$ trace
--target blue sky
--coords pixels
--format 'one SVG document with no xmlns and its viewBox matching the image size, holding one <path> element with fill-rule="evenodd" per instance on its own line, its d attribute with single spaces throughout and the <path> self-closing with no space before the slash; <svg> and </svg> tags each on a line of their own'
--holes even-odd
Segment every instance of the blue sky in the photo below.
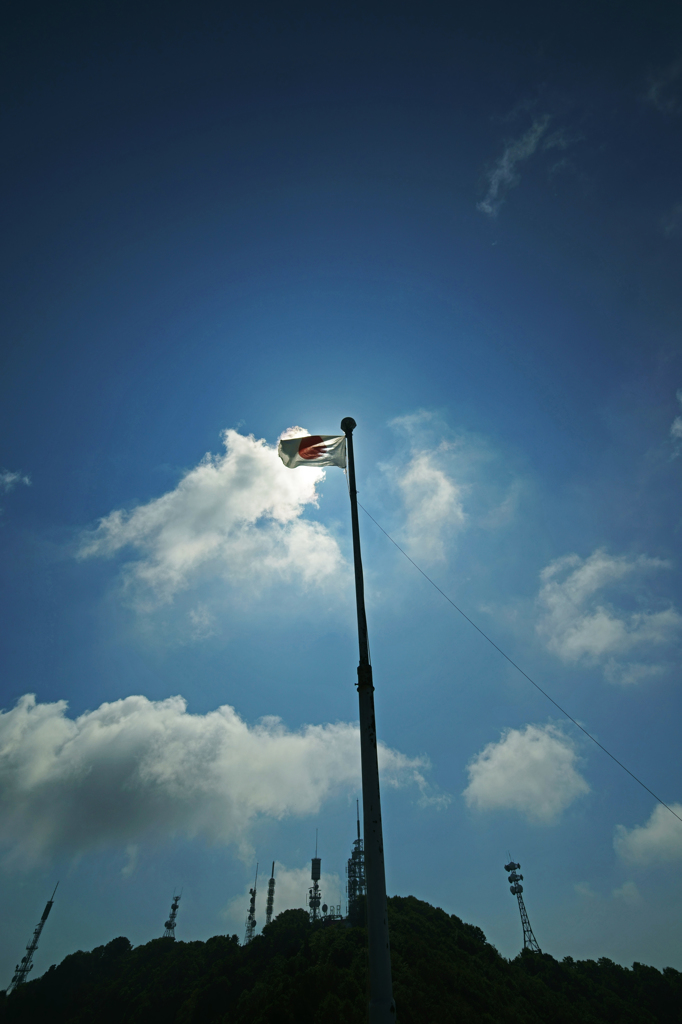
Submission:
<svg viewBox="0 0 682 1024">
<path fill-rule="evenodd" d="M 4 42 L 3 272 L 0 481 L 2 568 L 2 895 L 5 915 L 0 960 L 7 981 L 57 879 L 61 886 L 36 959 L 36 974 L 71 952 L 125 934 L 136 944 L 161 933 L 174 888 L 184 886 L 176 936 L 189 939 L 242 930 L 255 863 L 277 862 L 277 907 L 301 905 L 317 827 L 327 900 L 341 901 L 359 793 L 354 618 L 346 483 L 341 471 L 285 470 L 273 452 L 280 433 L 292 427 L 334 435 L 343 416 L 355 417 L 359 499 L 420 566 L 527 672 L 665 801 L 680 810 L 680 476 L 682 464 L 682 146 L 682 21 L 669 5 L 575 5 L 446 13 L 437 6 L 262 7 L 242 16 L 208 5 L 165 9 L 76 5 L 18 11 Z M 505 956 L 519 951 L 521 924 L 502 869 L 509 851 L 523 866 L 529 915 L 541 947 L 553 954 L 682 967 L 679 914 L 682 826 L 570 724 L 471 628 L 363 515 L 361 520 L 382 764 L 388 889 L 421 897 L 480 926 Z"/>
</svg>

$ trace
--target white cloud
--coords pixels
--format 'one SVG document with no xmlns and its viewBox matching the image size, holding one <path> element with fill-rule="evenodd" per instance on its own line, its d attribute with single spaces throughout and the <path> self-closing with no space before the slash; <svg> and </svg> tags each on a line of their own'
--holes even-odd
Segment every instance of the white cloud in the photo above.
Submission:
<svg viewBox="0 0 682 1024">
<path fill-rule="evenodd" d="M 8 493 L 14 489 L 19 484 L 27 486 L 31 485 L 31 478 L 18 472 L 6 471 L 0 471 L 0 492 Z"/>
<path fill-rule="evenodd" d="M 304 467 L 292 471 L 283 466 L 275 450 L 264 441 L 228 429 L 224 434 L 225 454 L 214 456 L 210 454 L 184 476 L 175 489 L 131 511 L 115 510 L 100 521 L 98 528 L 83 538 L 79 557 L 110 556 L 127 548 L 139 556 L 126 565 L 126 578 L 138 597 L 144 593 L 158 601 L 170 601 L 176 593 L 201 577 L 222 577 L 239 583 L 242 592 L 272 581 L 297 579 L 305 585 L 319 585 L 330 579 L 344 565 L 337 543 L 323 525 L 300 518 L 305 505 L 317 505 L 316 485 L 325 478 L 324 470 Z"/>
<path fill-rule="evenodd" d="M 656 658 L 679 638 L 682 627 L 682 617 L 672 605 L 660 610 L 624 611 L 598 594 L 606 589 L 621 591 L 626 581 L 633 580 L 641 586 L 642 575 L 671 567 L 669 561 L 643 556 L 612 556 L 600 549 L 585 559 L 573 554 L 553 561 L 541 573 L 542 586 L 537 600 L 541 613 L 537 629 L 549 649 L 567 663 L 600 664 L 610 682 L 633 683 L 660 673 L 665 667 Z M 649 658 L 633 662 L 621 660 L 635 650 Z"/>
<path fill-rule="evenodd" d="M 295 425 L 284 430 L 280 435 L 280 439 L 289 439 L 297 437 L 306 437 L 310 436 L 310 431 L 305 428 Z"/>
<path fill-rule="evenodd" d="M 657 863 L 672 862 L 682 860 L 682 823 L 662 805 L 656 805 L 646 825 L 628 829 L 621 825 L 617 826 L 614 841 L 615 852 L 627 863 L 644 866 Z M 671 808 L 682 817 L 682 803 L 672 803 Z"/>
<path fill-rule="evenodd" d="M 67 718 L 65 701 L 40 705 L 28 694 L 11 710 L 0 714 L 0 847 L 6 848 L 8 861 L 28 862 L 59 850 L 74 854 L 112 845 L 128 848 L 129 863 L 134 863 L 134 847 L 142 840 L 160 842 L 177 833 L 248 848 L 250 823 L 261 814 L 275 819 L 315 814 L 326 800 L 338 793 L 356 791 L 360 782 L 358 725 L 347 723 L 308 725 L 291 732 L 274 716 L 249 727 L 229 705 L 203 715 L 189 714 L 181 696 L 155 702 L 138 695 L 103 705 L 74 719 Z M 411 758 L 380 744 L 380 765 L 384 784 L 396 786 L 415 784 L 423 791 L 426 758 Z"/>
<path fill-rule="evenodd" d="M 463 794 L 468 805 L 481 810 L 517 810 L 531 821 L 546 824 L 552 823 L 574 800 L 590 791 L 590 786 L 576 768 L 578 759 L 574 744 L 554 725 L 539 726 L 530 724 L 521 729 L 510 729 L 503 733 L 499 742 L 488 744 L 467 766 L 470 781 Z"/>
<path fill-rule="evenodd" d="M 477 204 L 477 208 L 491 217 L 495 217 L 509 189 L 518 184 L 520 179 L 515 167 L 533 155 L 550 121 L 549 114 L 535 119 L 531 127 L 524 135 L 508 144 L 499 160 L 488 176 L 488 190 L 484 199 Z"/>
<path fill-rule="evenodd" d="M 290 869 L 276 861 L 275 866 L 275 893 L 273 918 L 288 909 L 307 909 L 307 894 L 311 884 L 311 865 L 309 861 L 304 867 Z M 229 925 L 229 930 L 243 938 L 249 902 L 249 890 L 253 884 L 252 880 L 246 884 L 242 893 L 230 900 L 222 914 Z M 345 916 L 345 902 L 344 885 L 336 873 L 327 873 L 323 871 L 319 883 L 323 904 L 336 906 L 341 904 L 342 912 Z M 271 863 L 261 866 L 267 869 L 258 877 L 256 907 L 257 931 L 261 931 L 265 923 L 265 916 L 268 881 Z"/>
</svg>

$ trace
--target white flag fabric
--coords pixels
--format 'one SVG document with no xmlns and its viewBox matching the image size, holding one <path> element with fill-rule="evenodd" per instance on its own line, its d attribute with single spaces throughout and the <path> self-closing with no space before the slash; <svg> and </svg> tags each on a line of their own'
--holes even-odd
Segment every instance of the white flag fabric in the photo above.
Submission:
<svg viewBox="0 0 682 1024">
<path fill-rule="evenodd" d="M 289 468 L 295 468 L 299 466 L 337 466 L 346 469 L 346 436 L 315 435 L 314 436 L 298 437 L 279 440 L 278 453 L 284 464 Z"/>
</svg>

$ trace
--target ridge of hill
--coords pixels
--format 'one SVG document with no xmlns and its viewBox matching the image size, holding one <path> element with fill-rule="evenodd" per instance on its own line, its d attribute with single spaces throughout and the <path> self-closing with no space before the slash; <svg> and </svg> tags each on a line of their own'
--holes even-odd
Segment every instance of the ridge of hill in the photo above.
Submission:
<svg viewBox="0 0 682 1024">
<path fill-rule="evenodd" d="M 89 952 L 74 952 L 41 977 L 26 983 L 8 997 L 0 996 L 0 1022 L 12 1024 L 222 1024 L 366 1024 L 366 929 L 339 923 L 311 925 L 305 910 L 290 910 L 282 913 L 247 946 L 241 947 L 235 935 L 190 942 L 160 938 L 134 948 L 123 936 Z M 389 910 L 394 986 L 399 1024 L 639 1024 L 679 1024 L 682 1020 L 682 973 L 670 968 L 660 971 L 636 962 L 630 970 L 604 958 L 594 961 L 555 960 L 551 955 L 523 952 L 510 962 L 499 955 L 480 929 L 411 896 L 389 898 Z"/>
</svg>

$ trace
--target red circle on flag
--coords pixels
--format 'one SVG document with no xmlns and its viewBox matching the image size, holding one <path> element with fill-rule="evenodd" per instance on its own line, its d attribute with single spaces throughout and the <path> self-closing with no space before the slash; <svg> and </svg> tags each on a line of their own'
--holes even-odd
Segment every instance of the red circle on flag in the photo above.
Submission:
<svg viewBox="0 0 682 1024">
<path fill-rule="evenodd" d="M 316 449 L 316 446 L 320 445 L 324 442 L 321 436 L 309 436 L 301 439 L 298 452 L 300 457 L 307 460 L 313 460 L 319 457 L 324 453 L 320 450 Z"/>
</svg>

